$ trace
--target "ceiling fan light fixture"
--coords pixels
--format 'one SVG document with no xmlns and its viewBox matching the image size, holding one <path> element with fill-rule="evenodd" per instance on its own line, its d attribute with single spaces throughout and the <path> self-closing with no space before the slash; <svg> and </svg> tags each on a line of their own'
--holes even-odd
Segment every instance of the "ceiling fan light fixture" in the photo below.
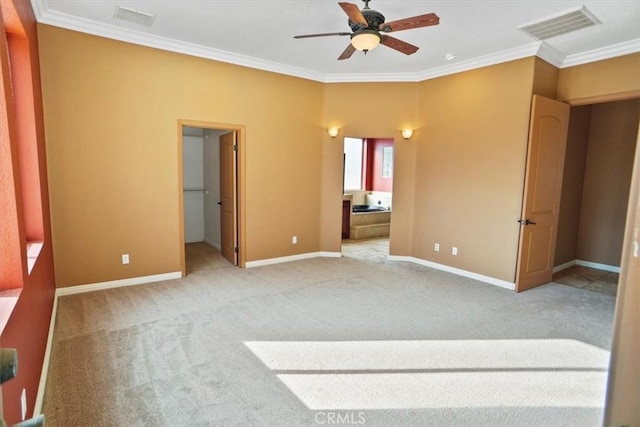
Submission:
<svg viewBox="0 0 640 427">
<path fill-rule="evenodd" d="M 365 53 L 377 47 L 381 41 L 381 37 L 377 31 L 368 29 L 364 29 L 357 32 L 351 38 L 351 43 L 355 49 L 365 52 Z"/>
</svg>

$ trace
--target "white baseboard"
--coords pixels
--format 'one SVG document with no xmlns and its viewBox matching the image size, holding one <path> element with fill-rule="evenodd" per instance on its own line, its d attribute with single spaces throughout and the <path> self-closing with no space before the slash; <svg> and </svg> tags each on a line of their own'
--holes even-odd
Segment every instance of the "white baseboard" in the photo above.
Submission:
<svg viewBox="0 0 640 427">
<path fill-rule="evenodd" d="M 171 272 L 167 273 L 130 278 L 104 282 L 59 288 L 56 291 L 56 297 L 96 291 L 120 287 L 128 286 L 151 283 L 160 281 L 178 279 L 182 277 L 182 272 Z"/>
<path fill-rule="evenodd" d="M 576 260 L 576 265 L 592 268 L 607 271 L 609 272 L 620 273 L 620 268 L 619 266 L 615 266 L 580 260 Z"/>
<path fill-rule="evenodd" d="M 553 268 L 553 272 L 554 274 L 561 271 L 565 270 L 575 265 L 576 265 L 576 260 L 573 260 L 569 261 L 560 265 L 556 266 Z"/>
<path fill-rule="evenodd" d="M 553 273 L 559 272 L 569 268 L 575 265 L 596 269 L 616 273 L 620 273 L 620 267 L 587 261 L 575 259 L 555 267 L 554 266 Z"/>
<path fill-rule="evenodd" d="M 57 310 L 57 295 L 54 295 L 50 322 L 45 351 L 39 384 L 33 413 L 34 417 L 42 413 L 42 409 L 46 386 L 52 346 Z"/>
<path fill-rule="evenodd" d="M 56 289 L 54 297 L 52 310 L 46 346 L 37 394 L 33 412 L 34 416 L 41 414 L 42 410 L 50 361 L 53 337 L 57 312 L 58 298 L 60 296 L 70 295 L 119 287 L 136 285 L 180 278 L 182 277 L 181 272 L 168 273 L 132 278 L 91 284 L 74 286 Z"/>
<path fill-rule="evenodd" d="M 465 277 L 473 279 L 497 286 L 511 290 L 515 290 L 515 283 L 505 281 L 491 277 L 468 271 L 433 262 L 409 256 L 401 256 L 389 255 L 388 258 L 391 261 L 403 261 L 410 262 L 439 270 L 444 271 Z"/>
<path fill-rule="evenodd" d="M 339 252 L 329 252 L 319 251 L 321 252 L 316 252 L 280 257 L 246 262 L 245 267 L 250 268 L 289 262 L 302 260 L 321 257 L 327 257 L 338 258 L 343 255 Z"/>
<path fill-rule="evenodd" d="M 213 247 L 217 249 L 217 250 L 221 250 L 221 244 L 212 240 L 206 238 L 205 237 L 204 242 Z"/>
</svg>

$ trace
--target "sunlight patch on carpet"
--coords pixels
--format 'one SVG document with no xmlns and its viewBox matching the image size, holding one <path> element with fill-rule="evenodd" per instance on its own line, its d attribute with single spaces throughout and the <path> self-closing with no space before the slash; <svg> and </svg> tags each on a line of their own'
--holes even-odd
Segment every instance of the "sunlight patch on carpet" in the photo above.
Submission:
<svg viewBox="0 0 640 427">
<path fill-rule="evenodd" d="M 280 381 L 310 409 L 410 409 L 425 408 L 552 407 L 601 408 L 604 401 L 609 352 L 594 346 L 572 339 L 527 339 L 523 340 L 448 340 L 396 341 L 253 341 L 244 343 Z"/>
</svg>

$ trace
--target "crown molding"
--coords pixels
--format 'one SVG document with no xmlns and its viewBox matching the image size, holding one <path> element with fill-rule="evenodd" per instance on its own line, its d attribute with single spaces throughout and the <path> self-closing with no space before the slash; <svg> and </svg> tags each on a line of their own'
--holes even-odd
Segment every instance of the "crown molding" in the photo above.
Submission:
<svg viewBox="0 0 640 427">
<path fill-rule="evenodd" d="M 335 73 L 333 74 L 327 74 L 322 82 L 327 83 L 344 83 L 387 82 L 416 82 L 420 81 L 417 73 L 367 73 L 349 74 Z"/>
<path fill-rule="evenodd" d="M 527 45 L 501 51 L 462 61 L 448 65 L 430 69 L 418 74 L 417 75 L 416 81 L 422 81 L 458 73 L 502 63 L 536 55 L 539 48 L 539 42 L 535 42 Z"/>
<path fill-rule="evenodd" d="M 246 67 L 326 83 L 389 82 L 418 82 L 528 57 L 536 56 L 559 68 L 564 68 L 615 57 L 640 52 L 640 38 L 589 51 L 566 56 L 545 42 L 533 42 L 529 44 L 442 66 L 415 73 L 368 73 L 351 74 L 341 73 L 327 74 L 307 69 L 270 61 L 191 43 L 179 41 L 112 25 L 105 24 L 55 11 L 48 10 L 45 0 L 30 0 L 37 22 L 84 33 L 139 45 Z"/>
<path fill-rule="evenodd" d="M 31 0 L 37 21 L 40 23 L 111 39 L 163 50 L 247 67 L 321 82 L 325 80 L 325 75 L 311 70 L 295 67 L 209 47 L 181 41 L 102 23 L 58 12 L 47 11 L 46 4 L 43 0 Z"/>
<path fill-rule="evenodd" d="M 566 57 L 567 56 L 562 53 L 545 42 L 543 40 L 540 44 L 537 54 L 536 54 L 539 58 L 544 60 L 557 68 L 561 67 Z"/>
<path fill-rule="evenodd" d="M 570 55 L 567 56 L 563 62 L 560 68 L 565 68 L 617 57 L 640 52 L 640 38 L 635 39 L 612 45 L 588 51 Z"/>
</svg>

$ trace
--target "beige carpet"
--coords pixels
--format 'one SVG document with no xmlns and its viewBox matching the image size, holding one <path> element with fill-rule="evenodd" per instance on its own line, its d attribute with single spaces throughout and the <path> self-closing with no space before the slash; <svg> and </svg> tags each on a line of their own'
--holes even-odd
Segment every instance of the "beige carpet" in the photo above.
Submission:
<svg viewBox="0 0 640 427">
<path fill-rule="evenodd" d="M 189 275 L 183 279 L 70 296 L 60 298 L 44 406 L 48 426 L 186 426 L 253 425 L 278 426 L 356 424 L 364 425 L 497 426 L 601 426 L 614 303 L 614 297 L 553 283 L 521 294 L 417 265 L 350 258 L 316 259 L 244 270 L 232 267 L 205 245 L 197 244 L 187 247 Z"/>
</svg>

